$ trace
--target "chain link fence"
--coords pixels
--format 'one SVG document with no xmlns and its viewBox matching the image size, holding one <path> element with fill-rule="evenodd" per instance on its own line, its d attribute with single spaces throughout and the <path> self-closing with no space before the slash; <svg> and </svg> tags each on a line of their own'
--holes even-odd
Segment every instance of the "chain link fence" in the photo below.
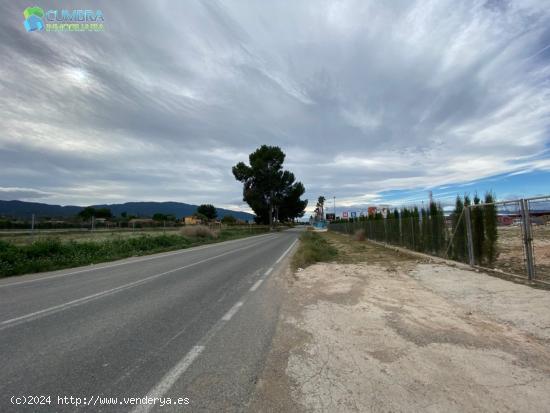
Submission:
<svg viewBox="0 0 550 413">
<path fill-rule="evenodd" d="M 449 215 L 445 215 L 441 207 L 435 203 L 431 203 L 428 208 L 404 208 L 388 212 L 386 217 L 379 214 L 350 221 L 329 224 L 329 230 L 351 234 L 360 234 L 368 239 L 401 247 L 420 252 L 469 264 L 476 267 L 485 268 L 520 277 L 550 283 L 550 196 L 499 202 L 482 202 L 476 197 L 472 203 L 467 197 L 464 203 L 458 201 L 455 211 Z M 492 196 L 486 196 L 486 200 L 492 201 Z"/>
</svg>

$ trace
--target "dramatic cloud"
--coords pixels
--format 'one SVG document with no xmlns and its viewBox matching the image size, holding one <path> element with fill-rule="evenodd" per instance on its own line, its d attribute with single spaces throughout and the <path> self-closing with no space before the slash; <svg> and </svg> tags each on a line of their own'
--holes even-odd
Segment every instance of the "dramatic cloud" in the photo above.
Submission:
<svg viewBox="0 0 550 413">
<path fill-rule="evenodd" d="M 105 17 L 105 33 L 27 33 L 23 26 L 22 6 L 14 2 L 2 2 L 0 84 L 0 197 L 77 204 L 139 200 L 174 200 L 246 209 L 241 200 L 241 188 L 231 175 L 230 167 L 263 143 L 281 146 L 287 154 L 287 165 L 305 185 L 309 199 L 336 196 L 343 205 L 364 204 L 382 199 L 385 191 L 421 189 L 469 182 L 497 175 L 550 171 L 550 2 L 546 1 L 339 1 L 205 2 L 126 2 L 55 3 L 57 8 L 101 8 Z M 51 8 L 51 2 L 37 2 L 40 7 Z"/>
</svg>

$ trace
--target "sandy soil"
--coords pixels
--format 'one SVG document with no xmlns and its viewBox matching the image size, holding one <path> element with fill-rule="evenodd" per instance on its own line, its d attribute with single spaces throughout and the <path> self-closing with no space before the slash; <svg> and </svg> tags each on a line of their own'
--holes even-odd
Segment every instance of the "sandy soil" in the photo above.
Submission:
<svg viewBox="0 0 550 413">
<path fill-rule="evenodd" d="M 521 228 L 518 226 L 510 226 L 506 227 L 498 227 L 498 236 L 497 247 L 498 253 L 497 260 L 494 266 L 497 268 L 520 275 L 526 275 Z M 532 226 L 533 248 L 535 262 L 536 278 L 546 281 L 550 281 L 550 225 L 541 226 L 536 225 Z"/>
<path fill-rule="evenodd" d="M 335 235 L 328 235 L 333 244 L 347 249 L 341 263 L 317 264 L 295 274 L 288 271 L 283 280 L 288 292 L 267 366 L 259 383 L 256 398 L 250 407 L 251 411 L 396 412 L 427 411 L 439 412 L 490 411 L 519 411 L 540 412 L 549 411 L 550 397 L 550 291 L 539 290 L 479 273 L 421 261 L 366 243 L 351 242 Z"/>
</svg>

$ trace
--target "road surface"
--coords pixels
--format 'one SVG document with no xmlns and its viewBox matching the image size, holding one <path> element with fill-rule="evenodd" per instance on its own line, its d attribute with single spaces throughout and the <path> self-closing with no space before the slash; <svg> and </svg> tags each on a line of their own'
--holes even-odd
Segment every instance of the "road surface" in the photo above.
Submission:
<svg viewBox="0 0 550 413">
<path fill-rule="evenodd" d="M 263 365 L 273 335 L 278 313 L 278 291 L 270 278 L 282 265 L 291 252 L 299 235 L 299 230 L 289 230 L 185 250 L 42 274 L 0 279 L 0 412 L 30 411 L 47 412 L 72 411 L 138 412 L 157 411 L 241 411 L 245 409 Z"/>
</svg>

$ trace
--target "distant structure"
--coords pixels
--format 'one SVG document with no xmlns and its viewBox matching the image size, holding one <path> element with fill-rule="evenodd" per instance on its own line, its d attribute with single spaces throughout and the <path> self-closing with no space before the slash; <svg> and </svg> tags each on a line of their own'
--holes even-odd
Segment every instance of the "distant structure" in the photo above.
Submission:
<svg viewBox="0 0 550 413">
<path fill-rule="evenodd" d="M 197 225 L 202 223 L 202 220 L 199 218 L 195 216 L 186 216 L 184 219 L 185 226 L 186 225 Z"/>
<path fill-rule="evenodd" d="M 390 205 L 385 204 L 383 205 L 373 206 L 369 206 L 367 210 L 368 215 L 369 217 L 373 217 L 378 213 L 379 213 L 384 217 L 382 218 L 387 218 L 388 215 L 390 210 Z"/>
</svg>

